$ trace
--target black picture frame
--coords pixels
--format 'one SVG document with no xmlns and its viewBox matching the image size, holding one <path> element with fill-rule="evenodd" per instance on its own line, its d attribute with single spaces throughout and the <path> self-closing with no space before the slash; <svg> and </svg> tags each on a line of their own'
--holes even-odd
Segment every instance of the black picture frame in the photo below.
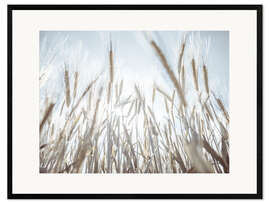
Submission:
<svg viewBox="0 0 270 203">
<path fill-rule="evenodd" d="M 7 117 L 8 123 L 8 131 L 7 135 L 8 143 L 7 150 L 8 148 L 8 162 L 7 195 L 8 199 L 263 199 L 263 143 L 263 85 L 263 49 L 262 45 L 263 41 L 263 5 L 7 5 L 7 28 L 8 44 L 7 48 L 8 56 L 7 76 L 8 80 L 8 97 L 7 101 L 8 105 L 8 113 Z M 253 10 L 257 12 L 257 193 L 255 194 L 17 194 L 13 193 L 13 178 L 12 174 L 13 166 L 12 162 L 13 158 L 12 149 L 12 112 L 13 114 L 12 105 L 13 101 L 12 92 L 12 35 L 13 32 L 12 27 L 12 12 L 15 10 Z"/>
</svg>

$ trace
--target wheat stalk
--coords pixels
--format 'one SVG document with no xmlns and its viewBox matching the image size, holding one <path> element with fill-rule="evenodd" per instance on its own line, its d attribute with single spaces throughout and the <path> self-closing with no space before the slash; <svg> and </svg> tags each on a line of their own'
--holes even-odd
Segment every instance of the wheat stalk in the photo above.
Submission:
<svg viewBox="0 0 270 203">
<path fill-rule="evenodd" d="M 109 103 L 111 98 L 111 94 L 112 86 L 114 78 L 114 71 L 113 56 L 112 46 L 112 42 L 110 41 L 109 59 L 109 68 L 110 78 L 108 86 L 107 102 L 108 103 Z"/>
<path fill-rule="evenodd" d="M 77 94 L 78 79 L 78 71 L 76 71 L 74 75 L 74 86 L 73 95 L 73 99 L 74 101 Z"/>
<path fill-rule="evenodd" d="M 208 73 L 206 65 L 203 65 L 203 69 L 204 81 L 206 91 L 209 96 L 209 90 L 208 77 Z"/>
<path fill-rule="evenodd" d="M 152 104 L 154 104 L 156 92 L 156 88 L 154 87 L 153 86 L 152 95 Z"/>
<path fill-rule="evenodd" d="M 185 108 L 187 104 L 186 101 L 184 94 L 180 85 L 177 81 L 177 80 L 166 59 L 166 57 L 164 55 L 161 50 L 156 43 L 155 43 L 152 39 L 151 44 L 159 58 L 162 64 L 174 85 L 178 93 L 179 98 Z"/>
<path fill-rule="evenodd" d="M 196 67 L 195 59 L 193 57 L 192 59 L 192 63 L 191 61 L 192 65 L 192 69 L 193 77 L 195 88 L 198 92 L 199 91 L 198 80 L 198 75 Z"/>
<path fill-rule="evenodd" d="M 55 105 L 54 103 L 50 103 L 45 111 L 44 115 L 40 123 L 40 125 L 39 132 L 41 133 L 45 123 L 52 112 L 53 109 Z"/>
<path fill-rule="evenodd" d="M 69 72 L 66 68 L 66 64 L 65 67 L 65 74 L 64 78 L 65 84 L 65 88 L 66 100 L 66 104 L 68 108 L 70 104 L 70 87 L 69 76 Z"/>
</svg>

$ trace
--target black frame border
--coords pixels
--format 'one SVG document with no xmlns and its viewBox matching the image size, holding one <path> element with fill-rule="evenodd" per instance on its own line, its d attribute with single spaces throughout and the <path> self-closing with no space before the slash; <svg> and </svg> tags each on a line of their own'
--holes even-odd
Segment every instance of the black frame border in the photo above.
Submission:
<svg viewBox="0 0 270 203">
<path fill-rule="evenodd" d="M 8 151 L 7 163 L 8 167 L 7 169 L 8 173 L 7 182 L 7 198 L 10 199 L 262 199 L 263 197 L 263 118 L 263 45 L 262 47 L 263 39 L 263 5 L 7 5 L 7 35 L 8 39 L 7 48 L 7 77 L 8 81 L 7 88 L 7 101 L 8 105 L 7 118 L 7 127 L 8 131 L 7 136 L 8 143 L 7 147 Z M 13 100 L 12 95 L 12 32 L 13 34 L 12 25 L 12 14 L 13 10 L 255 10 L 257 13 L 257 193 L 251 194 L 14 194 L 12 189 L 13 185 L 12 168 L 13 170 L 12 161 L 12 106 Z"/>
</svg>

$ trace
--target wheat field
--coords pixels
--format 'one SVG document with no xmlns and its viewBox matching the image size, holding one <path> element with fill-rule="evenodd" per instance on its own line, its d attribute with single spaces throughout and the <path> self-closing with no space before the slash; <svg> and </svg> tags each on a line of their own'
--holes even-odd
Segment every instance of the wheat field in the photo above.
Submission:
<svg viewBox="0 0 270 203">
<path fill-rule="evenodd" d="M 207 64 L 207 57 L 192 53 L 198 51 L 191 45 L 194 39 L 190 33 L 181 38 L 178 51 L 175 59 L 177 66 L 171 65 L 165 51 L 151 35 L 143 33 L 145 40 L 157 60 L 171 87 L 169 91 L 160 84 L 153 82 L 152 88 L 145 89 L 139 82 L 132 85 L 132 89 L 127 87 L 129 81 L 124 76 L 120 79 L 116 77 L 117 67 L 117 45 L 110 38 L 107 42 L 107 48 L 104 53 L 107 62 L 104 70 L 93 76 L 87 81 L 81 80 L 82 74 L 78 66 L 75 72 L 66 61 L 64 61 L 62 78 L 64 86 L 64 94 L 56 100 L 47 94 L 40 104 L 39 148 L 40 154 L 40 173 L 229 173 L 229 125 L 230 121 L 229 112 L 218 92 L 214 92 L 209 79 L 209 70 Z M 40 75 L 40 87 L 47 83 L 46 78 L 51 76 L 44 70 Z M 82 91 L 77 90 L 82 82 L 87 83 Z M 188 95 L 191 91 L 194 95 L 192 100 Z M 145 92 L 152 97 L 147 100 Z M 153 106 L 159 103 L 159 110 Z M 165 113 L 161 118 L 159 111 Z M 188 70 L 193 74 L 187 74 Z"/>
</svg>

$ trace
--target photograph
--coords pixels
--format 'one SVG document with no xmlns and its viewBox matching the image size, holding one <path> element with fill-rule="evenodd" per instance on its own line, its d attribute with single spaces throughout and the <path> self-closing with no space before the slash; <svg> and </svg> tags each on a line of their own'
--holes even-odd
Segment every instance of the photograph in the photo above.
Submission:
<svg viewBox="0 0 270 203">
<path fill-rule="evenodd" d="M 230 31 L 226 30 L 150 30 L 118 30 L 85 31 L 79 30 L 39 30 L 39 173 L 110 173 L 114 174 L 123 173 L 139 174 L 158 173 L 230 173 L 230 58 L 229 41 Z"/>
<path fill-rule="evenodd" d="M 8 107 L 7 158 L 8 164 L 7 191 L 8 199 L 263 199 L 263 13 L 263 5 L 221 5 L 125 4 L 114 5 L 74 4 L 45 4 L 43 5 L 7 5 L 7 12 L 7 54 Z"/>
</svg>

